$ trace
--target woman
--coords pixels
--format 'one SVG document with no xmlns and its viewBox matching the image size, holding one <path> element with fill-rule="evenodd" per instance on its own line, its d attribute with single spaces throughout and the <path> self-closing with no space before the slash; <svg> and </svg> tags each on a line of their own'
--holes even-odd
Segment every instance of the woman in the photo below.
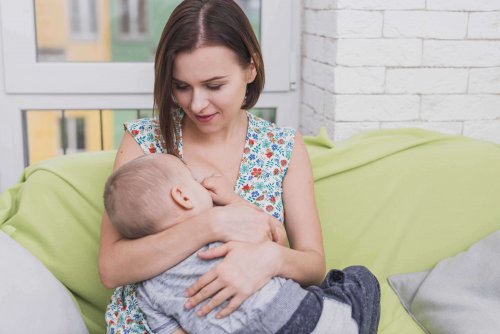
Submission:
<svg viewBox="0 0 500 334">
<path fill-rule="evenodd" d="M 239 306 L 245 299 L 275 276 L 290 278 L 305 286 L 320 283 L 325 273 L 324 258 L 320 225 L 315 205 L 311 169 L 302 136 L 289 128 L 279 128 L 252 116 L 246 111 L 256 104 L 264 84 L 264 69 L 260 49 L 247 18 L 233 0 L 186 0 L 175 9 L 165 27 L 159 43 L 155 60 L 155 81 L 154 96 L 160 122 L 148 119 L 128 124 L 116 157 L 114 169 L 145 153 L 170 153 L 181 157 L 199 179 L 219 173 L 234 186 L 237 193 L 282 221 L 284 217 L 290 248 L 280 246 L 269 239 L 270 227 L 267 213 L 257 214 L 249 207 L 232 205 L 213 208 L 206 213 L 158 234 L 135 240 L 124 239 L 110 222 L 107 213 L 103 214 L 99 260 L 99 269 L 103 284 L 109 288 L 117 287 L 107 312 L 108 332 L 119 328 L 140 332 L 150 331 L 137 305 L 133 283 L 153 277 L 173 266 L 207 243 L 217 241 L 227 242 L 222 246 L 202 255 L 205 259 L 225 256 L 221 264 L 201 277 L 187 292 L 189 298 L 185 306 L 189 308 L 208 300 L 201 310 L 201 316 L 226 301 L 230 301 L 219 315 L 226 316 Z"/>
</svg>

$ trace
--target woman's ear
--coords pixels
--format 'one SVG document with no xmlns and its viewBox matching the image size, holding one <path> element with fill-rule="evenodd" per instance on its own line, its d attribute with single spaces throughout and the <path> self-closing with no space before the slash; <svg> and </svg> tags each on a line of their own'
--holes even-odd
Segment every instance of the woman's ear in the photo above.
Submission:
<svg viewBox="0 0 500 334">
<path fill-rule="evenodd" d="M 187 210 L 193 209 L 194 206 L 189 197 L 179 186 L 174 186 L 171 191 L 171 196 L 175 203 L 176 203 L 183 208 Z"/>
<path fill-rule="evenodd" d="M 252 59 L 247 69 L 247 84 L 248 84 L 252 83 L 255 79 L 257 74 L 256 67 L 254 62 L 253 59 Z"/>
</svg>

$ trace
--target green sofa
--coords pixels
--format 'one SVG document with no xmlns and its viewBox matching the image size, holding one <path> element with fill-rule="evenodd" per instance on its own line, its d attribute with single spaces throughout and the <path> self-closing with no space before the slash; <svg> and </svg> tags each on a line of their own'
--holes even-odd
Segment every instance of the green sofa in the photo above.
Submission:
<svg viewBox="0 0 500 334">
<path fill-rule="evenodd" d="M 387 282 L 387 277 L 394 274 L 428 270 L 441 260 L 453 256 L 494 231 L 500 229 L 500 145 L 464 137 L 452 136 L 416 129 L 401 130 L 382 130 L 364 133 L 342 143 L 332 143 L 323 132 L 306 140 L 313 167 L 317 204 L 320 212 L 328 268 L 341 268 L 356 264 L 365 265 L 373 271 L 381 283 L 381 300 L 382 306 L 379 334 L 415 334 L 424 332 L 403 308 L 397 296 Z M 114 152 L 73 154 L 27 167 L 19 183 L 0 195 L 0 229 L 38 258 L 64 287 L 75 302 L 90 333 L 105 333 L 104 313 L 111 291 L 104 288 L 99 281 L 97 265 L 100 218 L 103 210 L 102 197 L 103 185 L 112 168 Z M 36 312 L 31 311 L 30 319 L 36 319 Z M 10 268 L 3 268 L 2 272 L 7 273 Z M 36 300 L 31 307 L 37 309 Z"/>
</svg>

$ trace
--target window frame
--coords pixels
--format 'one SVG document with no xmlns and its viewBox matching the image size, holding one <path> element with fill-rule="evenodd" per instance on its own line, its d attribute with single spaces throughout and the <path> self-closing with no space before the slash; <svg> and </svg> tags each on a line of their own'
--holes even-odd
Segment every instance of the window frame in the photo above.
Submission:
<svg viewBox="0 0 500 334">
<path fill-rule="evenodd" d="M 61 109 L 153 109 L 152 85 L 153 81 L 153 65 L 149 63 L 117 63 L 112 65 L 104 63 L 36 63 L 36 43 L 33 4 L 33 0 L 0 0 L 0 68 L 0 101 L 0 110 L 3 126 L 0 132 L 0 156 L 3 160 L 0 170 L 0 191 L 3 191 L 18 181 L 28 159 L 23 148 L 27 129 L 23 128 L 23 110 Z M 302 5 L 300 1 L 278 0 L 269 1 L 262 0 L 264 5 L 262 9 L 261 41 L 266 69 L 266 87 L 255 108 L 276 108 L 276 123 L 282 126 L 291 126 L 297 128 L 299 124 L 301 44 L 301 17 Z M 283 18 L 289 23 L 272 26 L 277 18 Z M 108 80 L 110 77 L 119 78 L 110 84 Z M 136 84 L 132 85 L 122 85 L 122 81 Z M 132 73 L 127 72 L 134 67 Z"/>
<path fill-rule="evenodd" d="M 120 94 L 135 93 L 140 94 L 151 93 L 153 89 L 154 71 L 153 62 L 109 63 L 87 62 L 37 62 L 37 55 L 34 4 L 34 0 L 0 0 L 2 8 L 1 15 L 5 70 L 5 89 L 7 93 L 52 94 Z M 292 6 L 288 0 L 261 1 L 261 44 L 266 70 L 267 81 L 264 92 L 289 91 L 292 78 L 290 74 L 293 65 L 291 56 L 292 42 Z"/>
</svg>

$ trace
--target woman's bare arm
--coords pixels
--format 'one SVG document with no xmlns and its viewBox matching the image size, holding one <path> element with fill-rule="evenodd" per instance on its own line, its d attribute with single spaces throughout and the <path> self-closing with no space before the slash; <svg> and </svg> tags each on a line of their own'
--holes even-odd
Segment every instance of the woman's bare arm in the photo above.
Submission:
<svg viewBox="0 0 500 334">
<path fill-rule="evenodd" d="M 322 235 L 319 217 L 316 206 L 314 193 L 312 169 L 306 148 L 301 134 L 297 132 L 293 152 L 288 171 L 283 182 L 283 197 L 285 212 L 285 224 L 290 245 L 290 248 L 280 247 L 280 261 L 276 275 L 292 279 L 304 286 L 318 284 L 323 280 L 325 273 L 325 264 Z"/>
</svg>

